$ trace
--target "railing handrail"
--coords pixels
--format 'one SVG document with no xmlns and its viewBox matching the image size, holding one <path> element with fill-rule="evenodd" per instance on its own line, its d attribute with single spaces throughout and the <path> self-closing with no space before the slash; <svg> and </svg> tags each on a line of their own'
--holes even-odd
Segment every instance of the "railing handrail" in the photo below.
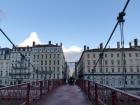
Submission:
<svg viewBox="0 0 140 105">
<path fill-rule="evenodd" d="M 13 87 L 18 86 L 22 86 L 27 84 L 30 83 L 37 82 L 35 83 L 42 81 L 55 80 L 64 80 L 62 79 L 50 79 L 46 80 L 36 80 L 24 83 L 14 85 L 10 85 L 3 87 L 0 88 L 0 90 L 1 90 Z"/>
<path fill-rule="evenodd" d="M 103 105 L 124 105 L 128 104 L 129 101 L 131 104 L 132 105 L 140 105 L 140 96 L 135 95 L 119 89 L 117 89 L 113 87 L 104 85 L 97 82 L 90 81 L 88 80 L 80 79 L 78 80 L 77 80 L 76 84 L 81 87 L 82 90 L 87 94 L 89 99 L 93 104 L 100 105 L 100 104 Z"/>
<path fill-rule="evenodd" d="M 135 95 L 127 92 L 127 93 L 124 91 L 113 87 L 102 84 L 101 84 L 97 82 L 94 82 L 97 84 L 104 87 L 109 89 L 113 91 L 119 92 L 121 94 L 126 95 L 132 98 L 134 98 L 140 100 L 140 96 Z"/>
</svg>

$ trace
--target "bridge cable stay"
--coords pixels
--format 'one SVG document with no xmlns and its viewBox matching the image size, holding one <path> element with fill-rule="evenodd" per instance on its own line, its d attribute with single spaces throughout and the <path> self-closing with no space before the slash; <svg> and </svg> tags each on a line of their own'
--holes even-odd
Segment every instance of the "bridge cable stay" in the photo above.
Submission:
<svg viewBox="0 0 140 105">
<path fill-rule="evenodd" d="M 109 43 L 114 33 L 117 28 L 117 27 L 120 23 L 124 24 L 123 19 L 123 18 L 125 15 L 126 8 L 127 8 L 130 1 L 131 0 L 127 0 L 127 1 L 123 9 L 119 14 L 117 18 L 117 21 L 108 39 L 105 45 L 105 46 L 101 52 L 98 59 L 95 64 L 93 68 L 94 71 L 95 69 L 96 68 L 98 63 L 99 63 L 100 59 L 102 59 L 104 55 L 105 49 L 106 51 L 107 46 Z M 121 39 L 123 39 L 124 41 L 124 39 L 123 35 L 121 35 Z M 122 29 L 122 32 L 121 33 L 124 31 Z M 123 27 L 123 26 L 122 25 L 122 27 Z M 93 75 L 94 75 L 94 74 L 93 73 Z"/>
<path fill-rule="evenodd" d="M 126 64 L 125 55 L 124 42 L 124 30 L 123 30 L 125 19 L 124 21 L 123 17 L 121 17 L 119 25 L 120 25 L 120 29 L 121 39 L 121 52 L 120 50 L 121 54 L 121 66 L 123 74 L 123 80 L 124 88 L 124 92 L 126 89 Z M 123 15 L 125 15 L 124 13 Z"/>
<path fill-rule="evenodd" d="M 39 70 L 35 69 L 35 67 L 26 57 L 26 56 L 21 53 L 16 46 L 12 41 L 0 27 L 0 31 L 6 38 L 13 46 L 16 50 L 17 48 L 17 50 L 21 57 L 21 59 L 26 61 L 32 66 L 34 71 L 37 72 Z"/>
</svg>

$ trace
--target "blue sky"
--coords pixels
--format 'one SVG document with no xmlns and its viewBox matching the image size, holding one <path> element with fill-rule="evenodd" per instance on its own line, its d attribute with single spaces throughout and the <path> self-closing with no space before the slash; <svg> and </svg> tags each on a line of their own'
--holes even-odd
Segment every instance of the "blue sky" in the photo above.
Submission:
<svg viewBox="0 0 140 105">
<path fill-rule="evenodd" d="M 67 49 L 73 46 L 83 48 L 83 45 L 87 45 L 91 48 L 97 48 L 100 42 L 106 42 L 116 22 L 116 18 L 118 14 L 123 8 L 125 4 L 126 0 L 0 0 L 0 26 L 17 46 L 19 44 L 28 38 L 32 32 L 36 32 L 41 42 L 46 43 L 50 40 L 56 43 L 63 42 L 63 44 Z M 130 0 L 130 3 L 126 11 L 124 31 L 125 35 L 125 42 L 127 45 L 129 41 L 133 41 L 134 37 L 140 39 L 140 11 L 139 13 L 140 7 L 140 0 Z M 113 37 L 110 43 L 111 46 L 116 46 L 116 41 L 120 41 L 120 37 L 119 28 L 118 28 Z M 10 43 L 0 34 L 0 47 L 11 47 Z"/>
</svg>

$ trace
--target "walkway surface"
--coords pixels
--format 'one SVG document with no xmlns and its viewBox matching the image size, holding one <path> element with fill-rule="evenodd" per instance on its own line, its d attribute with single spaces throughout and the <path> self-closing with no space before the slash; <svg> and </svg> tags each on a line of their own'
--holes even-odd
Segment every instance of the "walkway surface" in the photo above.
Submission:
<svg viewBox="0 0 140 105">
<path fill-rule="evenodd" d="M 74 86 L 73 86 L 66 85 L 62 86 L 58 88 L 52 92 L 46 97 L 43 97 L 43 98 L 39 100 L 34 104 L 32 105 L 91 105 L 91 104 L 88 99 L 81 90 L 81 89 L 78 88 L 80 87 Z"/>
</svg>

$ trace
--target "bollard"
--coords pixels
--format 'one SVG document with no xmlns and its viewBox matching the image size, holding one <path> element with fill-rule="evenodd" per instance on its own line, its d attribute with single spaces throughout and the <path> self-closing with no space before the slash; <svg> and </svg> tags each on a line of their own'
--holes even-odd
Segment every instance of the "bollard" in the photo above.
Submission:
<svg viewBox="0 0 140 105">
<path fill-rule="evenodd" d="M 95 83 L 95 101 L 96 105 L 99 105 L 98 96 L 98 86 L 97 85 L 99 84 Z"/>
<path fill-rule="evenodd" d="M 48 90 L 48 93 L 50 91 L 49 86 L 50 82 L 49 84 L 50 80 L 48 80 L 48 88 L 47 86 Z"/>
<path fill-rule="evenodd" d="M 43 81 L 40 81 L 40 98 L 42 95 L 43 90 L 42 92 L 43 89 Z"/>
<path fill-rule="evenodd" d="M 90 81 L 88 81 L 88 97 L 90 101 Z"/>
<path fill-rule="evenodd" d="M 26 96 L 27 94 L 26 99 L 26 105 L 30 105 L 30 83 L 27 83 L 27 92 Z"/>
<path fill-rule="evenodd" d="M 112 105 L 117 105 L 116 102 L 116 96 L 117 98 L 116 93 L 114 90 L 112 93 Z"/>
</svg>

